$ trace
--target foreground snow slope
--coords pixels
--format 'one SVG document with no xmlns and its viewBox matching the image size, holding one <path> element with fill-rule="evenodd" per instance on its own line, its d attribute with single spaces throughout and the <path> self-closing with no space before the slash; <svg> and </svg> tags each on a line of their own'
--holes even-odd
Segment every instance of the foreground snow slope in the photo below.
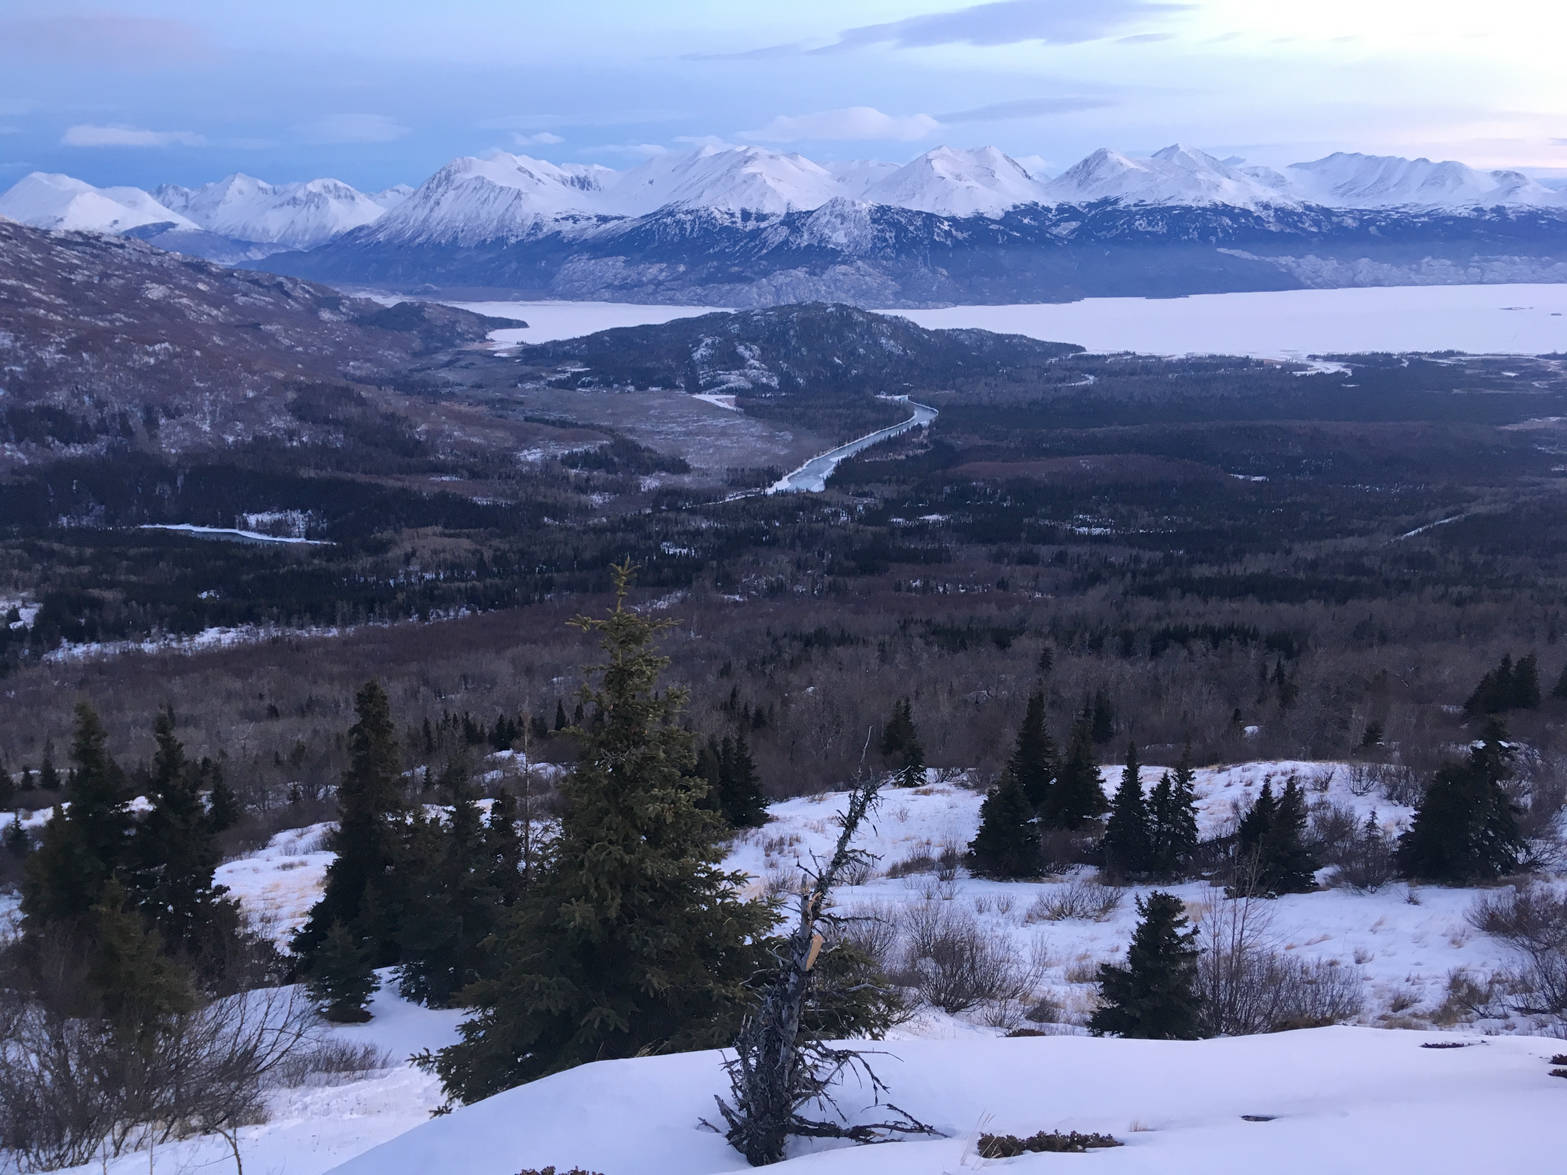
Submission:
<svg viewBox="0 0 1567 1175">
<path fill-rule="evenodd" d="M 1045 1172 L 1082 1164 L 1102 1173 L 1327 1175 L 1560 1170 L 1560 1122 L 1567 1084 L 1549 1077 L 1546 1060 L 1560 1043 L 1537 1038 L 1468 1039 L 1469 1048 L 1423 1049 L 1443 1037 L 1332 1027 L 1270 1036 L 1188 1043 L 1064 1038 L 907 1042 L 872 1060 L 896 1103 L 949 1137 L 860 1148 L 797 1146 L 779 1170 L 864 1175 L 933 1175 L 992 1167 Z M 340 1175 L 426 1175 L 430 1172 L 501 1175 L 552 1164 L 618 1175 L 709 1175 L 750 1170 L 722 1138 L 699 1127 L 699 1119 L 714 1116 L 713 1095 L 723 1089 L 719 1053 L 709 1052 L 593 1064 L 504 1093 L 430 1122 L 334 1169 Z M 1127 1144 L 1086 1157 L 1034 1155 L 995 1164 L 978 1159 L 973 1143 L 980 1130 L 1028 1135 L 1041 1128 L 1109 1132 Z M 852 1118 L 875 1119 L 868 1092 L 850 1087 L 839 1100 Z"/>
</svg>

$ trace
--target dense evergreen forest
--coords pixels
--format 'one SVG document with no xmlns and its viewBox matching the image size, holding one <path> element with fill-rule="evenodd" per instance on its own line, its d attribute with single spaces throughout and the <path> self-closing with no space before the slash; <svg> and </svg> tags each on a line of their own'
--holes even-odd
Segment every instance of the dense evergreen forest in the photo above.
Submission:
<svg viewBox="0 0 1567 1175">
<path fill-rule="evenodd" d="M 562 621 L 606 586 L 605 567 L 629 556 L 658 607 L 677 602 L 691 623 L 669 640 L 674 672 L 694 689 L 690 720 L 716 737 L 744 732 L 772 790 L 804 790 L 844 779 L 888 696 L 911 698 L 934 766 L 998 766 L 1007 708 L 1041 689 L 1052 725 L 1064 729 L 1088 697 L 1102 700 L 1101 746 L 1166 752 L 1189 739 L 1199 757 L 1370 755 L 1419 770 L 1434 764 L 1477 677 L 1503 655 L 1536 657 L 1548 689 L 1562 668 L 1564 619 L 1563 378 L 1556 360 L 1360 356 L 1327 373 L 1247 360 L 1084 356 L 1056 352 L 963 367 L 961 385 L 918 390 L 941 413 L 930 428 L 883 443 L 840 466 L 826 494 L 735 493 L 755 472 L 714 470 L 669 430 L 638 429 L 614 387 L 571 401 L 575 416 L 536 427 L 579 439 L 523 463 L 480 445 L 455 450 L 350 396 L 293 395 L 290 412 L 333 421 L 337 444 L 292 446 L 257 438 L 216 459 L 129 446 L 14 470 L 0 483 L 0 586 L 11 618 L 0 629 L 0 758 L 15 771 L 65 744 L 72 702 L 84 687 L 100 700 L 111 741 L 125 751 L 146 749 L 146 723 L 128 700 L 153 695 L 178 707 L 194 751 L 237 759 L 234 786 L 274 798 L 292 787 L 324 792 L 342 757 L 336 728 L 357 679 L 380 673 L 414 725 L 462 712 L 551 725 L 579 646 Z M 462 359 L 491 373 L 468 393 L 495 419 L 533 411 L 506 398 L 512 372 L 538 373 L 543 359 L 526 351 L 515 361 Z M 834 436 L 814 398 L 764 384 L 737 391 L 740 405 Z M 175 523 L 274 530 L 316 545 L 226 541 L 143 526 Z M 94 644 L 147 641 L 152 652 L 98 657 Z M 248 629 L 250 643 L 212 646 L 211 629 Z M 1524 733 L 1549 745 L 1554 724 L 1524 714 Z M 168 641 L 206 632 L 208 648 L 169 653 Z"/>
</svg>

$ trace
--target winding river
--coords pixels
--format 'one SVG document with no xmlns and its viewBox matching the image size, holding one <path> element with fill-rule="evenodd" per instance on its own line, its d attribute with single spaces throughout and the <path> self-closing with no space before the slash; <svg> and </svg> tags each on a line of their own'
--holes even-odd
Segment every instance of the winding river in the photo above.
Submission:
<svg viewBox="0 0 1567 1175">
<path fill-rule="evenodd" d="M 907 403 L 914 413 L 905 421 L 886 427 L 814 457 L 769 487 L 766 493 L 797 492 L 823 492 L 830 474 L 840 462 L 872 445 L 916 428 L 928 426 L 939 413 L 934 408 L 911 401 L 906 396 L 890 397 Z"/>
</svg>

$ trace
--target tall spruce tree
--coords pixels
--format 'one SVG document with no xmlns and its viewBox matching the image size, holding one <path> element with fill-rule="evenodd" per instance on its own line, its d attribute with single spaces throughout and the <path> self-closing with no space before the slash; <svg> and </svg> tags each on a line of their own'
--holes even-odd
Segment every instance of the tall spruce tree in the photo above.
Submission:
<svg viewBox="0 0 1567 1175">
<path fill-rule="evenodd" d="M 1043 872 L 1044 861 L 1034 807 L 1010 767 L 1004 770 L 981 804 L 978 830 L 968 849 L 969 866 L 974 875 L 998 879 L 1014 879 L 1036 877 Z"/>
<path fill-rule="evenodd" d="M 1537 656 L 1531 652 L 1519 660 L 1514 667 L 1511 685 L 1510 696 L 1511 707 L 1519 709 L 1537 709 L 1541 702 L 1541 692 Z"/>
<path fill-rule="evenodd" d="M 379 683 L 371 680 L 356 693 L 356 723 L 349 729 L 349 763 L 338 786 L 338 826 L 329 843 L 337 855 L 327 870 L 322 896 L 311 910 L 307 920 L 293 938 L 292 948 L 308 975 L 314 964 L 314 957 L 333 923 L 341 923 L 354 939 L 371 942 L 373 966 L 395 964 L 399 949 L 397 929 L 398 880 L 394 875 L 402 835 L 393 821 L 404 809 L 401 781 L 401 754 L 386 695 Z"/>
<path fill-rule="evenodd" d="M 1307 891 L 1315 887 L 1313 875 L 1317 866 L 1305 839 L 1307 815 L 1303 791 L 1292 775 L 1280 797 L 1275 797 L 1270 781 L 1266 781 L 1257 799 L 1240 823 L 1235 841 L 1237 877 L 1231 891 L 1266 896 Z"/>
<path fill-rule="evenodd" d="M 1196 929 L 1190 928 L 1179 897 L 1156 890 L 1137 902 L 1140 920 L 1134 932 L 1125 965 L 1101 964 L 1098 977 L 1101 1005 L 1090 1018 L 1089 1027 L 1093 1034 L 1149 1039 L 1190 1040 L 1199 1038 L 1198 950 L 1195 945 Z"/>
<path fill-rule="evenodd" d="M 1279 799 L 1266 853 L 1267 880 L 1271 891 L 1278 894 L 1307 892 L 1315 888 L 1314 873 L 1319 866 L 1307 842 L 1307 811 L 1304 791 L 1293 774 L 1287 779 L 1285 788 Z"/>
<path fill-rule="evenodd" d="M 1056 749 L 1047 729 L 1045 711 L 1045 698 L 1042 690 L 1036 690 L 1029 696 L 1013 750 L 1007 766 L 1036 810 L 1044 810 L 1057 770 Z"/>
<path fill-rule="evenodd" d="M 220 860 L 207 810 L 200 795 L 200 768 L 188 761 L 175 731 L 175 718 L 171 707 L 160 710 L 154 725 L 155 753 L 148 782 L 148 796 L 152 807 L 135 831 L 133 882 L 140 909 L 171 952 L 192 959 L 203 958 L 215 964 L 225 953 L 222 948 L 239 926 L 238 907 L 226 896 L 227 890 L 214 882 L 214 872 Z"/>
<path fill-rule="evenodd" d="M 508 908 L 515 905 L 527 888 L 534 863 L 532 848 L 532 813 L 519 812 L 517 802 L 510 791 L 501 790 L 493 797 L 484 830 L 483 849 L 488 883 L 501 907 Z"/>
<path fill-rule="evenodd" d="M 1077 831 L 1105 811 L 1107 806 L 1103 790 L 1103 783 L 1096 760 L 1090 720 L 1085 716 L 1074 723 L 1066 755 L 1040 814 L 1042 827 Z"/>
<path fill-rule="evenodd" d="M 1499 724 L 1493 722 L 1471 752 L 1467 762 L 1446 764 L 1438 769 L 1422 798 L 1409 829 L 1400 838 L 1397 861 L 1404 876 L 1454 885 L 1497 878 L 1517 868 L 1525 853 L 1525 843 L 1518 829 L 1516 809 L 1502 786 L 1511 773 L 1512 751 Z"/>
<path fill-rule="evenodd" d="M 1148 808 L 1140 782 L 1140 772 L 1135 743 L 1129 743 L 1120 782 L 1112 802 L 1101 847 L 1106 868 L 1113 876 L 1125 878 L 1140 876 L 1150 871 L 1153 865 L 1152 839 Z"/>
<path fill-rule="evenodd" d="M 717 808 L 731 828 L 761 827 L 767 820 L 766 803 L 748 741 L 743 730 L 733 737 L 726 736 L 719 747 L 718 768 Z"/>
<path fill-rule="evenodd" d="M 404 859 L 410 886 L 400 928 L 401 960 L 398 970 L 399 990 L 404 997 L 435 1007 L 450 1006 L 460 992 L 484 974 L 488 956 L 485 943 L 497 926 L 502 908 L 491 864 L 486 858 L 485 824 L 465 770 L 447 774 L 443 796 L 451 807 L 447 820 L 418 818 L 410 823 Z"/>
<path fill-rule="evenodd" d="M 313 956 L 307 985 L 323 1018 L 335 1023 L 361 1023 L 372 1018 L 368 1006 L 371 997 L 381 984 L 374 970 L 375 945 L 340 922 L 332 922 L 325 930 Z"/>
<path fill-rule="evenodd" d="M 103 1017 L 121 1040 L 142 1039 L 173 1015 L 191 1010 L 199 1000 L 189 971 L 166 955 L 156 932 L 147 925 L 119 880 L 111 878 L 105 883 L 93 908 L 84 941 L 88 944 L 88 965 L 85 978 L 91 1005 L 80 1010 L 92 1017 Z"/>
<path fill-rule="evenodd" d="M 893 712 L 883 730 L 880 747 L 883 758 L 894 774 L 894 782 L 897 786 L 910 787 L 923 785 L 925 781 L 925 753 L 912 714 L 911 699 L 904 697 L 894 704 Z"/>
<path fill-rule="evenodd" d="M 199 770 L 202 783 L 208 793 L 208 815 L 211 831 L 215 834 L 220 834 L 237 825 L 243 813 L 238 798 L 226 781 L 220 756 L 218 760 L 203 757 Z"/>
<path fill-rule="evenodd" d="M 58 807 L 44 829 L 39 848 L 29 856 L 23 888 L 22 908 L 29 932 L 55 922 L 69 922 L 83 918 L 97 905 L 106 885 L 126 865 L 133 822 L 127 808 L 123 774 L 108 752 L 105 731 L 94 709 L 83 701 L 76 707 L 76 725 L 71 748 L 72 768 L 62 787 L 69 807 Z"/>
<path fill-rule="evenodd" d="M 581 755 L 561 784 L 562 816 L 550 866 L 530 886 L 498 940 L 497 972 L 464 993 L 475 1014 L 460 1027 L 461 1041 L 420 1061 L 439 1074 L 449 1095 L 467 1101 L 588 1061 L 685 1048 L 716 1047 L 730 1038 L 745 1014 L 750 983 L 765 965 L 761 943 L 773 920 L 765 903 L 739 899 L 741 876 L 722 870 L 721 819 L 697 805 L 705 785 L 690 773 L 694 737 L 677 722 L 685 691 L 658 687 L 666 661 L 653 648 L 659 626 L 629 607 L 630 566 L 615 567 L 617 602 L 605 618 L 580 617 L 573 623 L 599 637 L 605 657 L 584 695 L 603 719 L 580 732 Z"/>
<path fill-rule="evenodd" d="M 1198 846 L 1199 838 L 1196 820 L 1195 775 L 1190 763 L 1190 751 L 1187 747 L 1172 773 L 1163 773 L 1150 798 L 1149 812 L 1152 871 L 1161 878 L 1174 879 L 1186 875 Z"/>
</svg>

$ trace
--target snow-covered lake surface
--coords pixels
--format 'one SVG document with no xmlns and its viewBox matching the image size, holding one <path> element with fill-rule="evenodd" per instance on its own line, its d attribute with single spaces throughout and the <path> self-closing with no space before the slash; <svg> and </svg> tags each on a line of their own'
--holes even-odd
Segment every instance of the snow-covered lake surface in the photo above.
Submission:
<svg viewBox="0 0 1567 1175">
<path fill-rule="evenodd" d="M 1471 353 L 1530 354 L 1567 350 L 1567 284 L 1534 284 L 1355 288 L 1204 295 L 1169 299 L 1109 298 L 1057 304 L 970 306 L 897 312 L 928 328 L 975 328 L 1079 344 L 1094 352 L 1130 350 L 1150 354 L 1232 354 L 1289 359 L 1313 354 L 1458 350 Z"/>
<path fill-rule="evenodd" d="M 1133 351 L 1151 354 L 1234 354 L 1283 359 L 1338 352 L 1459 350 L 1473 353 L 1536 354 L 1567 349 L 1567 284 L 1501 284 L 1485 285 L 1391 287 L 1220 294 L 1167 299 L 1105 298 L 1059 303 L 885 311 L 933 328 L 970 327 L 1080 344 L 1094 352 Z M 659 323 L 715 311 L 712 307 L 551 301 L 451 303 L 480 313 L 524 319 L 529 328 L 493 332 L 496 343 L 543 342 L 616 327 Z"/>
<path fill-rule="evenodd" d="M 448 304 L 484 315 L 519 319 L 528 323 L 526 328 L 501 329 L 491 333 L 491 340 L 503 346 L 521 343 L 539 343 L 574 337 L 614 328 L 665 323 L 676 319 L 716 312 L 722 308 L 676 305 L 647 305 L 600 302 L 548 301 L 521 302 L 453 302 Z"/>
</svg>

